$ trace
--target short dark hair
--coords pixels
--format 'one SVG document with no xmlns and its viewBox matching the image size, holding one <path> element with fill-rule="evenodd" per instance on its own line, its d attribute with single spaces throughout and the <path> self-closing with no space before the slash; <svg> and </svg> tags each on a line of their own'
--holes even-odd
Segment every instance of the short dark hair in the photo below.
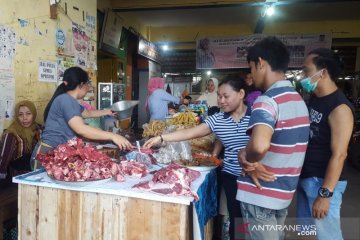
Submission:
<svg viewBox="0 0 360 240">
<path fill-rule="evenodd" d="M 268 62 L 273 72 L 274 71 L 279 71 L 284 72 L 287 70 L 288 66 L 290 60 L 289 53 L 284 43 L 279 40 L 278 38 L 274 37 L 266 37 L 257 43 L 248 50 L 247 59 L 248 63 L 253 61 L 257 67 L 259 61 L 259 57 L 260 57 Z"/>
<path fill-rule="evenodd" d="M 232 87 L 233 90 L 237 92 L 240 92 L 241 89 L 243 89 L 245 93 L 245 98 L 246 96 L 248 87 L 247 86 L 245 82 L 244 78 L 234 75 L 229 75 L 223 79 L 219 84 L 219 87 L 226 84 Z"/>
<path fill-rule="evenodd" d="M 183 98 L 185 99 L 192 100 L 192 97 L 188 95 Z"/>
<path fill-rule="evenodd" d="M 341 60 L 337 54 L 330 49 L 326 48 L 318 48 L 309 52 L 308 55 L 317 55 L 312 58 L 312 61 L 318 70 L 322 69 L 326 69 L 328 72 L 332 81 L 336 81 L 340 75 L 343 69 L 343 64 Z"/>
<path fill-rule="evenodd" d="M 176 105 L 173 103 L 168 103 L 168 108 L 175 109 L 176 111 Z"/>
</svg>

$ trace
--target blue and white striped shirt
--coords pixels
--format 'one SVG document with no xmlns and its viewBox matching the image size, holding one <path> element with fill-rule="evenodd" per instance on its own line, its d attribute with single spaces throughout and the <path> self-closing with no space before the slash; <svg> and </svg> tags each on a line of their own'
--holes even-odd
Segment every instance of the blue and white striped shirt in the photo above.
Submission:
<svg viewBox="0 0 360 240">
<path fill-rule="evenodd" d="M 241 118 L 239 122 L 235 122 L 229 113 L 225 113 L 221 112 L 213 115 L 207 118 L 205 122 L 212 131 L 222 143 L 224 147 L 224 160 L 223 171 L 236 176 L 239 176 L 241 172 L 241 167 L 238 161 L 238 152 L 246 146 L 249 140 L 249 137 L 246 132 L 250 119 L 251 108 L 248 108 L 246 114 Z"/>
</svg>

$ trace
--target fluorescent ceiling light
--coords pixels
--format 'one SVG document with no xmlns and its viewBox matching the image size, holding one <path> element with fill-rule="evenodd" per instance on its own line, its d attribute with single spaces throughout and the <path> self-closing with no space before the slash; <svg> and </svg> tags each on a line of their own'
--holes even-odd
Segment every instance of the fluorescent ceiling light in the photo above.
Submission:
<svg viewBox="0 0 360 240">
<path fill-rule="evenodd" d="M 269 5 L 269 7 L 268 5 L 265 11 L 265 14 L 270 17 L 275 13 L 275 9 L 273 5 Z"/>
</svg>

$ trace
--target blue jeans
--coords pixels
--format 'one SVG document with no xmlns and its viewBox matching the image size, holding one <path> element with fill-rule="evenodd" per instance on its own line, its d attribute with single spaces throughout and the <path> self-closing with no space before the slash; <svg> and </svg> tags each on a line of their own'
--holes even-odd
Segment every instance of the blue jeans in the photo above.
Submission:
<svg viewBox="0 0 360 240">
<path fill-rule="evenodd" d="M 323 184 L 323 178 L 312 177 L 310 178 L 300 179 L 299 182 L 297 192 L 297 216 L 299 224 L 315 224 L 317 233 L 316 233 L 318 240 L 326 240 L 330 239 L 335 240 L 339 240 L 343 239 L 342 235 L 340 219 L 340 210 L 342 201 L 342 197 L 347 185 L 347 181 L 338 181 L 334 191 L 333 195 L 330 200 L 330 205 L 328 213 L 326 217 L 322 219 L 316 219 L 312 218 L 312 209 L 314 202 L 318 196 L 318 190 Z M 313 222 L 309 222 L 310 219 Z"/>
<path fill-rule="evenodd" d="M 251 204 L 241 202 L 241 208 L 243 219 L 244 224 L 248 224 L 248 230 L 245 236 L 246 239 L 257 240 L 278 240 L 284 238 L 284 232 L 278 229 L 277 230 L 271 229 L 271 226 L 275 227 L 279 225 L 283 226 L 288 212 L 287 208 L 279 210 L 270 209 L 261 207 Z"/>
</svg>

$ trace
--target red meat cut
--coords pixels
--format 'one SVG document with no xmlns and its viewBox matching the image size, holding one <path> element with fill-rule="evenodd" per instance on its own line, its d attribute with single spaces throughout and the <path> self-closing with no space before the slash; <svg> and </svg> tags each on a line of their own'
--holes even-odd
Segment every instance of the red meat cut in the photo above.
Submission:
<svg viewBox="0 0 360 240">
<path fill-rule="evenodd" d="M 197 194 L 191 190 L 191 183 L 195 180 L 200 176 L 200 172 L 183 167 L 177 164 L 173 164 L 161 169 L 155 173 L 151 181 L 145 181 L 140 183 L 133 186 L 133 188 L 141 189 L 141 190 L 154 192 L 163 194 L 168 195 L 180 196 L 181 195 L 193 197 L 197 200 L 199 199 Z"/>
</svg>

